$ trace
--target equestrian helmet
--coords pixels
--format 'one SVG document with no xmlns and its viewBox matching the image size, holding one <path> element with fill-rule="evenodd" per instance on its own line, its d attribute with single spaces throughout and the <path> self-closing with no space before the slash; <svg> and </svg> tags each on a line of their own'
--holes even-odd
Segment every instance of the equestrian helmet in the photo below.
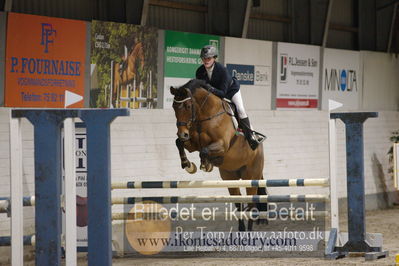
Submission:
<svg viewBox="0 0 399 266">
<path fill-rule="evenodd" d="M 205 45 L 201 50 L 200 58 L 209 58 L 214 57 L 215 59 L 218 55 L 218 53 L 217 48 L 211 45 Z"/>
</svg>

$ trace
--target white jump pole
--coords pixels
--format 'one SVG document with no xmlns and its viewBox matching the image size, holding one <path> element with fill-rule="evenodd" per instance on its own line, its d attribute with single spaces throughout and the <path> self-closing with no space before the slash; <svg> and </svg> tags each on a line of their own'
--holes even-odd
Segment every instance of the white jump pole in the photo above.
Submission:
<svg viewBox="0 0 399 266">
<path fill-rule="evenodd" d="M 75 144 L 75 124 L 73 118 L 67 118 L 64 122 L 64 151 L 65 173 L 65 205 L 66 209 L 65 222 L 65 241 L 66 261 L 66 265 L 71 266 L 77 266 L 77 238 L 76 215 L 76 171 Z"/>
<path fill-rule="evenodd" d="M 11 200 L 11 266 L 23 266 L 23 201 L 22 203 L 23 195 L 23 188 L 22 165 L 22 145 L 21 124 L 21 120 L 11 118 L 11 111 L 10 114 L 10 166 Z"/>
<path fill-rule="evenodd" d="M 331 219 L 331 228 L 337 228 L 337 239 L 339 242 L 339 211 L 337 189 L 337 180 L 336 167 L 337 169 L 336 160 L 337 153 L 336 146 L 337 148 L 336 133 L 336 119 L 330 119 L 330 115 L 331 111 L 336 109 L 342 106 L 342 104 L 333 100 L 329 100 L 329 111 L 328 115 L 329 123 L 329 163 L 330 185 L 330 197 Z"/>
</svg>

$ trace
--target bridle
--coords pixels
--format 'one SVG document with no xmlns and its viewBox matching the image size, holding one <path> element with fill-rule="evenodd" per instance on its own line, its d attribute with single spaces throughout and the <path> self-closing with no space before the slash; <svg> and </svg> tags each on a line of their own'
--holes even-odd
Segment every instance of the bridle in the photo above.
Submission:
<svg viewBox="0 0 399 266">
<path fill-rule="evenodd" d="M 199 134 L 201 131 L 201 123 L 210 120 L 226 113 L 226 110 L 222 100 L 221 101 L 223 109 L 223 111 L 221 111 L 204 119 L 198 119 L 197 114 L 201 111 L 208 99 L 211 93 L 209 90 L 208 93 L 205 98 L 199 106 L 198 112 L 196 109 L 196 105 L 197 103 L 195 99 L 192 95 L 189 89 L 187 90 L 189 95 L 189 96 L 185 98 L 182 100 L 178 100 L 174 99 L 174 103 L 177 103 L 182 104 L 188 101 L 192 101 L 192 108 L 191 117 L 187 122 L 181 121 L 177 121 L 176 124 L 178 127 L 181 126 L 186 126 L 189 131 L 193 124 L 197 124 L 197 130 Z"/>
</svg>

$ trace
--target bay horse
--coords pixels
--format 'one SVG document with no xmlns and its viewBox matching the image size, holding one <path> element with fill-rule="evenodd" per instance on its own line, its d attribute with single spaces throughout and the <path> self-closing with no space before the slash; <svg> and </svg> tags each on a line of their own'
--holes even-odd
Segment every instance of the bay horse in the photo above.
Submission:
<svg viewBox="0 0 399 266">
<path fill-rule="evenodd" d="M 170 87 L 170 91 L 174 98 L 173 107 L 177 121 L 177 134 L 176 145 L 178 149 L 181 161 L 181 167 L 190 173 L 195 173 L 197 168 L 194 163 L 189 161 L 185 153 L 185 149 L 191 152 L 198 151 L 200 156 L 201 164 L 200 169 L 207 172 L 211 172 L 214 166 L 218 167 L 220 175 L 223 180 L 259 180 L 263 179 L 264 156 L 263 145 L 259 145 L 256 150 L 252 150 L 249 145 L 244 136 L 236 134 L 236 130 L 234 126 L 227 102 L 205 89 L 207 85 L 204 81 L 194 79 L 179 88 Z M 246 188 L 247 195 L 266 195 L 266 189 L 253 187 L 251 188 Z M 228 188 L 230 195 L 241 195 L 239 188 Z M 267 211 L 267 204 L 257 204 L 258 211 Z M 239 220 L 239 231 L 245 231 L 245 225 L 243 220 Z M 248 220 L 248 230 L 252 230 L 253 220 Z M 237 210 L 242 211 L 241 204 L 236 204 Z M 249 204 L 247 208 L 253 208 L 256 204 Z M 263 220 L 260 222 L 267 222 Z"/>
<path fill-rule="evenodd" d="M 132 48 L 130 52 L 127 56 L 122 57 L 121 62 L 114 62 L 112 72 L 113 76 L 112 93 L 112 106 L 115 108 L 119 108 L 121 103 L 117 104 L 122 91 L 126 91 L 126 97 L 128 94 L 127 89 L 127 84 L 133 80 L 135 80 L 137 85 L 141 83 L 141 77 L 140 73 L 142 73 L 144 69 L 145 60 L 144 55 L 144 51 L 143 46 L 141 42 L 137 42 Z"/>
</svg>

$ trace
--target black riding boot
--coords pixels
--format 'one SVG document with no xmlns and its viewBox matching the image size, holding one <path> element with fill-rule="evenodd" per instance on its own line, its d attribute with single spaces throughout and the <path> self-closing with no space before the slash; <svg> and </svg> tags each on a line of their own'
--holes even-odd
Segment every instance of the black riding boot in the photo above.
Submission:
<svg viewBox="0 0 399 266">
<path fill-rule="evenodd" d="M 248 116 L 247 118 L 240 119 L 240 125 L 244 132 L 244 134 L 252 150 L 254 150 L 258 147 L 259 143 L 254 132 L 251 128 L 251 127 Z"/>
</svg>

